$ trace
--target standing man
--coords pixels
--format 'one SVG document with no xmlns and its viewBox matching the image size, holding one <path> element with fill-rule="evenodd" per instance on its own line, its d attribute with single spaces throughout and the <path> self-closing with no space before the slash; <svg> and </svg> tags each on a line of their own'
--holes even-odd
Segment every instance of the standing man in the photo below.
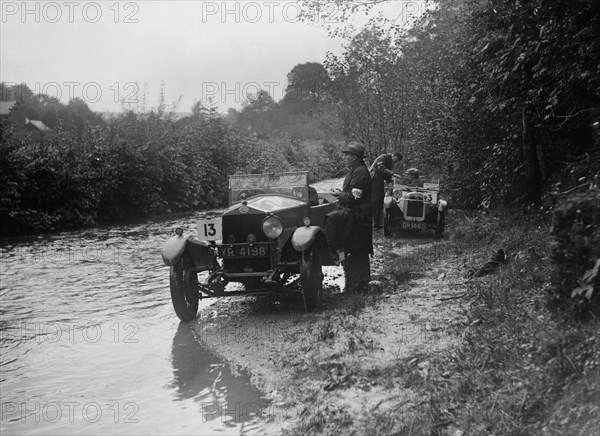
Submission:
<svg viewBox="0 0 600 436">
<path fill-rule="evenodd" d="M 395 174 L 401 174 L 402 172 L 402 165 L 403 155 L 399 152 L 394 152 L 392 156 L 393 165 L 392 170 Z M 399 177 L 401 176 L 396 176 Z"/>
<path fill-rule="evenodd" d="M 392 169 L 399 168 L 403 157 L 400 152 L 394 152 L 393 154 L 387 153 L 382 154 L 376 158 L 369 169 L 372 179 L 372 199 L 373 223 L 374 229 L 378 230 L 382 228 L 382 217 L 386 183 L 393 183 L 393 177 L 402 177 Z"/>
<path fill-rule="evenodd" d="M 346 162 L 350 172 L 344 179 L 342 191 L 338 195 L 340 208 L 329 214 L 326 222 L 325 233 L 332 257 L 336 263 L 343 263 L 346 282 L 346 291 L 363 291 L 368 289 L 368 284 L 371 279 L 369 255 L 373 255 L 372 232 L 371 177 L 368 169 L 364 162 L 365 152 L 365 146 L 356 142 L 351 142 L 343 152 L 346 157 Z"/>
<path fill-rule="evenodd" d="M 380 156 L 375 164 L 374 170 L 372 173 L 372 202 L 373 224 L 374 229 L 378 230 L 382 228 L 382 219 L 385 191 L 385 184 L 393 181 L 394 174 L 392 171 L 393 160 L 391 154 L 387 154 Z"/>
<path fill-rule="evenodd" d="M 392 159 L 392 167 L 390 168 L 396 175 L 402 173 L 401 168 L 402 164 L 401 163 L 403 159 L 403 155 L 399 152 L 394 152 L 393 154 L 387 153 L 382 154 L 377 157 L 373 162 L 369 168 L 371 175 L 373 175 L 377 167 L 377 164 L 386 159 Z"/>
</svg>

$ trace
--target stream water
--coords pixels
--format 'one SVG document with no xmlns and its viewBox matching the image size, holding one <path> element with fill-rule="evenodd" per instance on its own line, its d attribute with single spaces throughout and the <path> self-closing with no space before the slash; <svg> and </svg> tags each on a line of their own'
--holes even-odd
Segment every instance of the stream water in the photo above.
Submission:
<svg viewBox="0 0 600 436">
<path fill-rule="evenodd" d="M 245 376 L 231 373 L 230 367 L 201 346 L 190 325 L 180 324 L 171 307 L 168 281 L 169 269 L 162 264 L 160 249 L 177 225 L 192 230 L 201 213 L 178 219 L 135 225 L 54 234 L 50 236 L 24 240 L 3 240 L 0 245 L 0 383 L 1 389 L 0 434 L 221 434 L 261 434 L 257 414 L 263 399 Z"/>
<path fill-rule="evenodd" d="M 230 367 L 202 346 L 201 338 L 196 338 L 192 324 L 180 324 L 173 311 L 169 293 L 169 269 L 163 265 L 159 251 L 178 225 L 193 233 L 197 219 L 220 212 L 210 211 L 161 221 L 59 233 L 41 237 L 0 241 L 0 434 L 54 435 L 141 434 L 194 434 L 245 435 L 262 433 L 259 418 L 261 409 L 268 405 L 245 375 L 232 373 Z M 344 278 L 338 267 L 325 270 L 327 282 L 341 288 Z M 392 252 L 397 242 L 383 242 L 378 234 L 375 259 L 380 258 L 381 249 Z M 317 189 L 324 191 L 341 186 L 341 180 L 319 182 Z M 209 305 L 213 300 L 202 300 L 201 306 Z"/>
</svg>

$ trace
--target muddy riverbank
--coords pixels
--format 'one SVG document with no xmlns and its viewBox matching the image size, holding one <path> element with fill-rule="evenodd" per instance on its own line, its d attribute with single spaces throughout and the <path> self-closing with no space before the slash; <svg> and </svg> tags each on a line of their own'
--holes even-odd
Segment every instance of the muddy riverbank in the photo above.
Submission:
<svg viewBox="0 0 600 436">
<path fill-rule="evenodd" d="M 523 216 L 513 211 L 499 211 L 488 216 L 452 211 L 448 225 L 450 231 L 443 241 L 376 236 L 372 268 L 379 285 L 366 295 L 351 295 L 340 291 L 341 270 L 325 269 L 327 289 L 321 310 L 310 314 L 304 313 L 299 293 L 291 293 L 284 298 L 258 298 L 222 301 L 203 312 L 193 327 L 201 343 L 242 371 L 266 394 L 266 407 L 255 411 L 268 434 L 386 435 L 391 434 L 448 436 L 525 434 L 551 436 L 568 434 L 595 435 L 600 424 L 600 355 L 598 319 L 576 323 L 548 307 L 550 224 L 543 216 Z M 483 275 L 475 274 L 501 247 L 506 255 L 505 262 Z"/>
<path fill-rule="evenodd" d="M 259 413 L 269 434 L 288 432 L 295 434 L 365 434 L 376 425 L 379 429 L 391 411 L 404 412 L 407 422 L 394 422 L 394 426 L 402 426 L 417 416 L 420 404 L 425 401 L 412 387 L 413 381 L 427 377 L 429 357 L 443 350 L 448 351 L 460 341 L 459 331 L 469 322 L 461 310 L 460 300 L 452 298 L 462 292 L 463 279 L 452 264 L 442 260 L 426 266 L 412 280 L 401 276 L 413 259 L 425 250 L 435 250 L 436 241 L 416 239 L 407 241 L 375 235 L 376 252 L 373 258 L 373 273 L 376 283 L 369 294 L 350 294 L 342 292 L 339 285 L 342 275 L 341 268 L 326 268 L 326 293 L 321 311 L 305 314 L 299 293 L 291 293 L 282 298 L 266 297 L 220 300 L 202 313 L 194 328 L 202 343 L 226 360 L 234 367 L 249 373 L 254 384 L 265 394 L 270 402 Z"/>
</svg>

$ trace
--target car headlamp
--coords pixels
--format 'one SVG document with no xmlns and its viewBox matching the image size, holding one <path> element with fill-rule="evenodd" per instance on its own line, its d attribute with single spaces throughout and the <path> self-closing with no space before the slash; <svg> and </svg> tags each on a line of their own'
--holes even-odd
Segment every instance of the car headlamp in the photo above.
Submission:
<svg viewBox="0 0 600 436">
<path fill-rule="evenodd" d="M 262 227 L 264 234 L 268 237 L 272 239 L 276 239 L 282 234 L 283 230 L 283 223 L 278 217 L 271 215 L 263 220 Z"/>
</svg>

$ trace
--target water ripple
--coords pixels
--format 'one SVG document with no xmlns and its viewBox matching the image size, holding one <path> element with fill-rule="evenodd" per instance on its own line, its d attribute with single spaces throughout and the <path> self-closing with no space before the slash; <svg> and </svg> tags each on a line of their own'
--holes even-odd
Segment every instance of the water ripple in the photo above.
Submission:
<svg viewBox="0 0 600 436">
<path fill-rule="evenodd" d="M 216 405 L 260 402 L 261 398 L 245 379 L 232 376 L 225 364 L 202 348 L 187 325 L 180 325 L 172 310 L 169 293 L 169 270 L 161 262 L 159 249 L 177 226 L 192 230 L 200 213 L 186 217 L 126 226 L 57 233 L 50 236 L 0 240 L 0 344 L 2 376 L 2 415 L 0 422 L 0 434 L 233 434 L 260 434 L 255 415 L 236 421 L 229 416 L 207 416 L 207 411 L 214 411 Z"/>
</svg>

